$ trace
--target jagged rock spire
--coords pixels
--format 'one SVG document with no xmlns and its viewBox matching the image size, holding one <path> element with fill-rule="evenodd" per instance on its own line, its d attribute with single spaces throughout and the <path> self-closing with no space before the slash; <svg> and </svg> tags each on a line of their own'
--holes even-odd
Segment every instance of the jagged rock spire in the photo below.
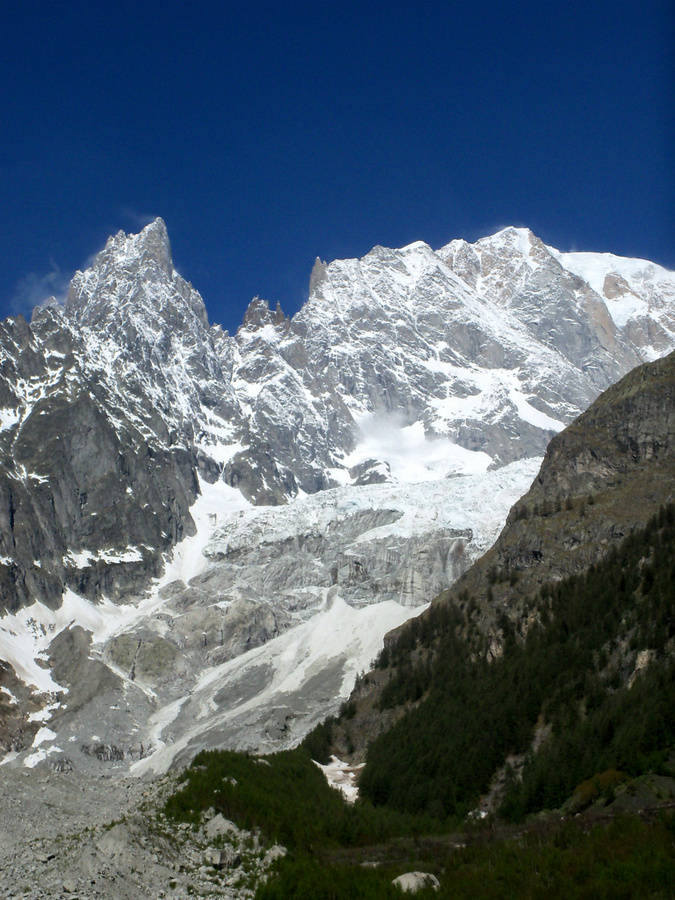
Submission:
<svg viewBox="0 0 675 900">
<path fill-rule="evenodd" d="M 174 327 L 183 323 L 189 329 L 195 316 L 201 327 L 208 328 L 208 317 L 201 296 L 174 270 L 169 238 L 164 220 L 158 217 L 138 234 L 125 234 L 122 230 L 109 238 L 103 250 L 96 256 L 87 270 L 76 273 L 69 288 L 65 306 L 66 317 L 80 324 L 101 326 L 105 322 L 120 318 L 128 319 L 128 309 L 137 313 L 145 308 L 151 321 L 160 313 L 165 320 L 171 320 Z"/>
</svg>

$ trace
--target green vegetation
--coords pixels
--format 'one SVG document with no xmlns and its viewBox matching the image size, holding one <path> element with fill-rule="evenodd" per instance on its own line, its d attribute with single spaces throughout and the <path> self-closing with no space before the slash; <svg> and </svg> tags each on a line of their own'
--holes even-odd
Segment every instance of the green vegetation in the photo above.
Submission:
<svg viewBox="0 0 675 900">
<path fill-rule="evenodd" d="M 328 763 L 331 755 L 330 751 L 333 737 L 333 726 L 335 722 L 335 718 L 331 716 L 321 723 L 308 734 L 301 745 L 309 757 L 324 765 Z"/>
<path fill-rule="evenodd" d="M 580 825 L 569 822 L 554 828 L 543 827 L 526 832 L 517 840 L 494 840 L 482 834 L 462 849 L 444 849 L 411 861 L 408 866 L 435 873 L 442 885 L 438 891 L 427 889 L 414 895 L 422 900 L 450 898 L 454 900 L 555 900 L 628 900 L 634 898 L 658 900 L 675 897 L 675 859 L 673 853 L 673 817 L 649 824 L 627 816 L 593 828 L 588 835 Z M 282 860 L 274 879 L 257 891 L 256 900 L 378 900 L 405 896 L 390 883 L 405 866 L 366 869 L 355 865 L 321 865 L 314 860 L 303 858 Z"/>
<path fill-rule="evenodd" d="M 579 824 L 569 822 L 544 833 L 536 829 L 526 832 L 519 841 L 505 841 L 498 844 L 472 845 L 446 859 L 442 888 L 435 896 L 458 898 L 519 898 L 523 900 L 553 898 L 607 900 L 619 898 L 670 898 L 675 896 L 675 859 L 673 853 L 673 817 L 651 825 L 634 818 L 618 818 L 606 826 L 597 826 L 587 835 Z"/>
<path fill-rule="evenodd" d="M 268 840 L 276 841 L 293 850 L 304 851 L 312 847 L 353 846 L 381 841 L 396 836 L 441 830 L 441 824 L 426 817 L 414 817 L 385 809 L 377 810 L 369 803 L 348 806 L 337 791 L 329 787 L 322 772 L 301 748 L 265 757 L 252 757 L 231 751 L 203 751 L 196 756 L 192 765 L 182 775 L 182 787 L 166 803 L 165 812 L 168 817 L 197 824 L 203 811 L 212 808 L 243 828 L 261 830 Z"/>
<path fill-rule="evenodd" d="M 166 803 L 165 813 L 172 818 L 197 823 L 202 811 L 212 806 L 242 827 L 260 829 L 263 839 L 282 841 L 291 852 L 276 863 L 268 881 L 257 888 L 256 900 L 387 900 L 403 896 L 391 883 L 399 873 L 414 870 L 433 872 L 442 884 L 438 892 L 427 890 L 416 895 L 423 900 L 433 898 L 517 898 L 521 900 L 552 898 L 671 898 L 675 896 L 675 816 L 665 812 L 650 823 L 631 816 L 619 818 L 586 832 L 582 820 L 536 821 L 522 831 L 501 832 L 490 826 L 469 826 L 464 833 L 447 838 L 422 836 L 431 823 L 375 809 L 367 802 L 348 806 L 301 749 L 262 760 L 227 751 L 202 752 L 183 776 L 181 789 Z M 366 860 L 377 860 L 377 867 L 363 867 Z M 393 838 L 407 833 L 413 837 Z"/>
<path fill-rule="evenodd" d="M 536 754 L 531 754 L 524 767 L 522 783 L 514 779 L 507 790 L 502 813 L 515 820 L 538 810 L 559 807 L 581 781 L 613 767 L 634 776 L 650 770 L 662 771 L 675 740 L 675 666 L 671 655 L 675 626 L 675 507 L 669 504 L 643 530 L 627 537 L 607 558 L 582 575 L 542 588 L 532 611 L 534 619 L 525 636 L 519 636 L 507 616 L 502 614 L 503 655 L 488 663 L 482 635 L 471 627 L 471 598 L 464 598 L 464 607 L 440 603 L 408 628 L 386 655 L 395 672 L 380 699 L 383 707 L 422 700 L 372 745 L 360 784 L 362 793 L 375 803 L 413 814 L 427 814 L 439 820 L 468 813 L 508 755 L 527 752 L 538 720 L 550 726 L 550 736 Z M 650 664 L 628 686 L 639 650 Z"/>
<path fill-rule="evenodd" d="M 332 866 L 319 863 L 316 859 L 306 856 L 282 860 L 278 866 L 274 878 L 259 888 L 256 894 L 256 900 L 338 900 L 386 900 L 401 899 L 401 892 L 391 884 L 394 875 L 387 880 L 383 880 L 383 872 L 365 869 L 359 866 Z M 426 892 L 415 896 L 420 897 L 427 897 Z"/>
</svg>

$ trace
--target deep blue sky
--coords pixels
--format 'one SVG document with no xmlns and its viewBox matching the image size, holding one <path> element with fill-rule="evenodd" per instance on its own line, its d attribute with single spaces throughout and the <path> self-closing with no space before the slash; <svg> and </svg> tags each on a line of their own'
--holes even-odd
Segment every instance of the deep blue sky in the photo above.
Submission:
<svg viewBox="0 0 675 900">
<path fill-rule="evenodd" d="M 203 294 L 211 319 L 235 330 L 250 299 L 257 293 L 293 312 L 305 300 L 313 259 L 364 255 L 373 245 L 400 246 L 421 238 L 437 248 L 457 236 L 473 240 L 508 224 L 526 225 L 558 249 L 588 249 L 649 258 L 675 269 L 675 42 L 672 0 L 461 0 L 441 2 L 204 2 L 200 0 L 81 0 L 30 2 L 6 0 L 0 7 L 0 316 L 22 310 L 70 277 L 116 230 L 134 231 L 159 214 L 167 221 L 177 268 Z"/>
</svg>

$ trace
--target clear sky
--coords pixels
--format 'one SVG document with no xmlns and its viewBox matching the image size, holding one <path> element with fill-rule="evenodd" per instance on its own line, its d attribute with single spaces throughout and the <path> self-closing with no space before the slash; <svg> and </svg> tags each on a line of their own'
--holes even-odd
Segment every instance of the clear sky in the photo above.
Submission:
<svg viewBox="0 0 675 900">
<path fill-rule="evenodd" d="M 118 230 L 135 231 L 159 214 L 167 221 L 177 268 L 203 295 L 211 320 L 235 330 L 250 299 L 257 294 L 293 313 L 306 298 L 313 260 L 364 255 L 376 244 L 397 247 L 421 239 L 438 248 L 456 236 L 474 240 L 509 224 L 526 225 L 552 246 L 646 257 L 675 270 L 675 4 L 670 0 L 447 0 L 332 2 L 295 0 L 206 3 L 202 0 L 40 0 L 5 0 L 0 6 L 0 316 L 29 310 L 32 303 L 56 291 Z"/>
</svg>

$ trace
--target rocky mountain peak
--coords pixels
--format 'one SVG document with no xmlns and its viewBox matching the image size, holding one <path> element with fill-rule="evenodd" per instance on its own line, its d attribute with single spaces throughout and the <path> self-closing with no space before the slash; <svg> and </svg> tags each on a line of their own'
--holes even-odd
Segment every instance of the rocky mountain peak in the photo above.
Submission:
<svg viewBox="0 0 675 900">
<path fill-rule="evenodd" d="M 478 243 L 505 244 L 517 245 L 521 249 L 525 246 L 539 240 L 528 227 L 516 226 L 507 226 L 494 234 L 486 237 L 478 241 Z"/>
<path fill-rule="evenodd" d="M 257 296 L 251 301 L 244 315 L 240 331 L 248 329 L 253 330 L 261 328 L 274 322 L 274 315 L 271 310 L 268 301 Z"/>
<path fill-rule="evenodd" d="M 189 331 L 196 327 L 198 331 L 208 328 L 208 317 L 201 297 L 174 269 L 166 225 L 160 217 L 136 234 L 126 234 L 122 231 L 109 238 L 104 248 L 93 260 L 90 269 L 76 273 L 69 288 L 64 311 L 67 318 L 79 326 L 90 326 L 99 333 L 127 328 L 130 320 L 141 318 L 146 319 L 151 330 L 155 331 L 158 323 L 165 322 L 172 330 Z"/>
<path fill-rule="evenodd" d="M 309 289 L 310 296 L 315 289 L 326 277 L 327 263 L 323 261 L 317 256 L 310 276 Z"/>
<path fill-rule="evenodd" d="M 67 681 L 59 662 L 46 674 L 39 662 L 64 622 L 104 622 L 96 636 L 116 673 L 125 673 L 120 696 L 87 694 L 86 723 L 109 722 L 101 743 L 116 748 L 141 729 L 156 747 L 160 732 L 147 730 L 150 691 L 161 705 L 181 699 L 205 670 L 300 623 L 297 660 L 306 660 L 310 616 L 321 615 L 331 635 L 339 618 L 349 625 L 343 644 L 353 649 L 352 633 L 378 639 L 362 649 L 367 666 L 383 633 L 410 615 L 399 604 L 417 603 L 452 580 L 493 540 L 514 500 L 529 484 L 551 438 L 622 374 L 658 350 L 675 348 L 675 277 L 648 264 L 589 254 L 560 255 L 524 229 L 510 229 L 472 245 L 457 241 L 437 253 L 421 241 L 396 250 L 378 246 L 362 258 L 315 264 L 309 302 L 290 320 L 256 297 L 235 337 L 209 327 L 202 298 L 174 269 L 165 225 L 159 218 L 137 235 L 114 235 L 88 268 L 74 277 L 65 307 L 0 324 L 0 610 L 15 618 L 0 620 L 0 655 L 37 691 L 73 684 L 54 730 L 60 743 L 82 734 L 78 747 L 92 741 L 90 727 L 76 722 L 75 688 L 90 691 L 86 676 Z M 334 697 L 346 679 L 342 656 L 307 693 L 265 702 L 255 739 L 246 710 L 246 741 L 274 743 L 301 737 L 296 722 L 308 722 L 306 696 Z M 204 726 L 220 744 L 229 698 L 252 697 L 250 669 L 236 669 L 235 681 L 212 681 L 169 722 L 160 740 L 174 747 L 151 765 L 165 766 L 202 708 L 217 711 Z M 613 420 L 655 422 L 630 449 L 642 457 L 661 455 L 673 431 L 657 403 L 651 413 L 626 402 Z M 590 459 L 580 449 L 563 453 L 558 478 L 581 479 L 577 502 L 594 492 L 593 514 L 603 511 L 602 497 L 578 465 L 605 467 L 605 459 Z M 89 659 L 89 644 L 66 634 L 52 647 L 55 660 Z M 521 527 L 528 526 L 556 501 L 545 486 Z M 519 553 L 521 567 L 539 548 L 529 543 Z M 42 632 L 31 624 L 37 599 Z M 340 600 L 322 610 L 330 589 Z M 365 603 L 366 619 L 351 617 Z M 150 603 L 128 606 L 145 595 Z"/>
<path fill-rule="evenodd" d="M 121 230 L 115 235 L 109 238 L 104 249 L 95 259 L 95 265 L 103 262 L 112 264 L 118 267 L 132 267 L 136 264 L 144 263 L 147 265 L 152 263 L 169 276 L 173 275 L 172 253 L 166 225 L 163 219 L 159 217 L 143 228 L 138 234 L 126 234 Z"/>
</svg>

